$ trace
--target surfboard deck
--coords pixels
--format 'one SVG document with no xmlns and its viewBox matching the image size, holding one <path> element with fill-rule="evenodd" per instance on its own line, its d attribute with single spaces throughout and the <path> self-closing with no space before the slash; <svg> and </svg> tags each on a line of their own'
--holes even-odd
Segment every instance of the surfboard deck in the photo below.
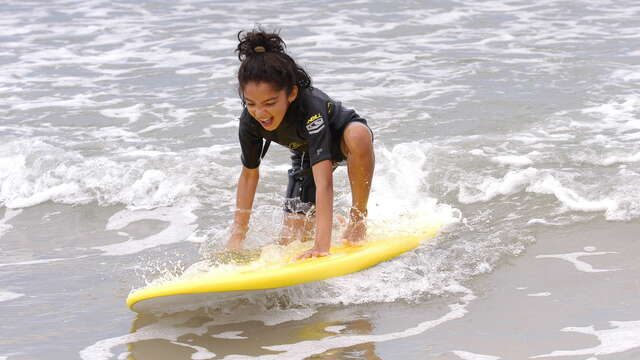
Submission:
<svg viewBox="0 0 640 360">
<path fill-rule="evenodd" d="M 299 260 L 295 259 L 303 250 L 312 246 L 312 242 L 293 244 L 291 250 L 282 252 L 275 256 L 264 250 L 258 259 L 247 264 L 235 266 L 226 271 L 223 266 L 212 271 L 201 272 L 194 275 L 180 277 L 169 281 L 150 285 L 132 292 L 127 299 L 128 307 L 137 312 L 155 312 L 174 307 L 173 312 L 182 304 L 209 299 L 227 299 L 249 291 L 259 291 L 286 287 L 341 276 L 363 270 L 413 249 L 421 244 L 434 238 L 442 227 L 440 224 L 431 224 L 410 231 L 377 237 L 357 246 L 332 246 L 329 256 Z"/>
</svg>

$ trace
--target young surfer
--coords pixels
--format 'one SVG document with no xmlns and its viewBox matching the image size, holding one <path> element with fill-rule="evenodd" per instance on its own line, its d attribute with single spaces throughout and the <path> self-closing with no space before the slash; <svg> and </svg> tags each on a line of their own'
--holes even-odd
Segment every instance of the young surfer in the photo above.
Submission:
<svg viewBox="0 0 640 360">
<path fill-rule="evenodd" d="M 346 228 L 342 236 L 343 243 L 356 244 L 364 240 L 366 233 L 365 220 L 375 162 L 372 143 L 373 135 L 366 122 L 354 111 L 343 106 L 312 86 L 311 77 L 285 51 L 286 45 L 279 35 L 259 28 L 249 32 L 239 32 L 238 37 L 239 43 L 236 50 L 241 64 L 238 71 L 238 91 L 244 106 L 240 119 L 239 132 L 243 167 L 238 181 L 235 213 L 227 248 L 240 250 L 248 229 L 249 220 L 259 178 L 259 165 L 270 143 L 274 142 L 289 148 L 292 153 L 292 167 L 288 172 L 288 183 L 284 206 L 285 213 L 281 238 L 283 244 L 303 237 L 304 233 L 314 225 L 312 220 L 315 215 L 315 240 L 313 247 L 300 256 L 301 258 L 325 256 L 329 254 L 333 219 L 333 171 L 339 162 L 346 160 L 352 196 L 352 203 Z"/>
</svg>

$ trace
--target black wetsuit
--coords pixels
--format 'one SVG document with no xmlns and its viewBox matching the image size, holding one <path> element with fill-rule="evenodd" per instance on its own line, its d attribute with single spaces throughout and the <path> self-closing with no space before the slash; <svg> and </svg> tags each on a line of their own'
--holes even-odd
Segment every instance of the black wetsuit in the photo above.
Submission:
<svg viewBox="0 0 640 360">
<path fill-rule="evenodd" d="M 333 100 L 320 90 L 314 88 L 301 90 L 296 99 L 289 107 L 281 124 L 273 131 L 267 131 L 253 118 L 245 108 L 240 117 L 239 136 L 242 152 L 242 162 L 245 167 L 252 169 L 259 167 L 263 148 L 263 139 L 277 143 L 287 147 L 292 151 L 292 167 L 289 171 L 289 182 L 287 188 L 284 211 L 296 213 L 306 213 L 310 211 L 315 203 L 315 185 L 311 171 L 311 166 L 323 160 L 330 160 L 335 164 L 346 159 L 340 148 L 340 141 L 346 125 L 352 122 L 359 122 L 366 125 L 366 121 L 353 110 L 342 107 L 341 103 Z"/>
</svg>

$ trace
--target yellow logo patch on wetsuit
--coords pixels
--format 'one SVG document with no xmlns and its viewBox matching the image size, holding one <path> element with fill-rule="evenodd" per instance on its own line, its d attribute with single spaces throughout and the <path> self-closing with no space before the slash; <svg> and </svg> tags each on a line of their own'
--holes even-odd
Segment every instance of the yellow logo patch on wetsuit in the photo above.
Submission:
<svg viewBox="0 0 640 360">
<path fill-rule="evenodd" d="M 307 125 L 311 123 L 315 120 L 322 117 L 322 115 L 320 114 L 316 114 L 312 116 L 307 120 L 306 125 L 307 123 Z"/>
<path fill-rule="evenodd" d="M 324 121 L 323 117 L 319 114 L 312 116 L 307 122 L 306 128 L 310 135 L 311 134 L 315 134 L 320 132 L 324 127 Z"/>
</svg>

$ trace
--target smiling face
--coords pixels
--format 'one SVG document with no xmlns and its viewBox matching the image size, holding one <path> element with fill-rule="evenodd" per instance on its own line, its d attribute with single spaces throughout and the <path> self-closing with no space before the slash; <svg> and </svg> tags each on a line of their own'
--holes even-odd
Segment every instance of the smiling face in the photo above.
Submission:
<svg viewBox="0 0 640 360">
<path fill-rule="evenodd" d="M 271 131 L 277 129 L 282 122 L 290 104 L 294 101 L 298 93 L 298 89 L 295 85 L 289 95 L 284 89 L 276 91 L 271 84 L 264 82 L 252 82 L 246 84 L 243 89 L 243 94 L 247 109 L 251 116 L 257 120 L 264 129 Z"/>
</svg>

